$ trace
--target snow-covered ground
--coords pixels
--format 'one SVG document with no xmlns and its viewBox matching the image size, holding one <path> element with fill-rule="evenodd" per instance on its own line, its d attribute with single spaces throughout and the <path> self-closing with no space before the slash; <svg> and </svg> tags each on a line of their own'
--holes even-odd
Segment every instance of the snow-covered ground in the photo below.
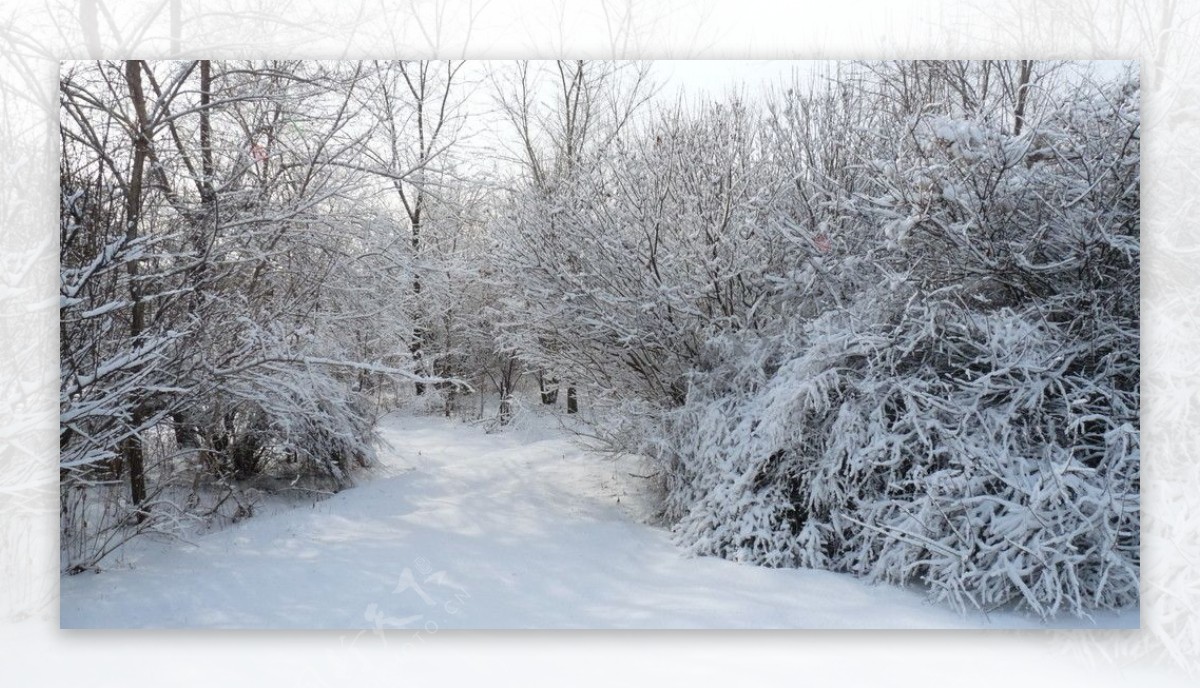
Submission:
<svg viewBox="0 0 1200 689">
<path fill-rule="evenodd" d="M 114 568 L 61 579 L 61 623 L 64 628 L 162 627 L 410 629 L 483 628 L 1017 628 L 1045 626 L 1038 620 L 1013 613 L 963 615 L 925 601 L 919 592 L 864 583 L 850 576 L 817 571 L 769 569 L 708 558 L 690 558 L 673 545 L 666 530 L 644 523 L 648 508 L 645 469 L 631 459 L 616 460 L 584 451 L 549 419 L 525 418 L 525 427 L 495 434 L 442 418 L 393 415 L 380 428 L 391 447 L 381 451 L 382 466 L 375 476 L 325 501 L 254 518 L 187 543 L 135 544 Z M 1085 620 L 1061 619 L 1051 626 L 1138 627 L 1137 611 Z"/>
</svg>

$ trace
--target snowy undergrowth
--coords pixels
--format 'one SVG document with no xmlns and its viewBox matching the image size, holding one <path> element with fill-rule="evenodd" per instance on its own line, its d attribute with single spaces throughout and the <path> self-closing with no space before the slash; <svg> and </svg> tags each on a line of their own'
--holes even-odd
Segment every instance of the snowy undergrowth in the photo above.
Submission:
<svg viewBox="0 0 1200 689">
<path fill-rule="evenodd" d="M 86 487 L 73 484 L 61 486 L 60 570 L 66 574 L 124 568 L 139 550 L 143 540 L 159 545 L 187 544 L 204 535 L 221 531 L 244 521 L 303 507 L 312 507 L 353 483 L 340 483 L 324 475 L 299 472 L 264 474 L 245 480 L 235 480 L 230 477 L 212 477 L 190 465 L 189 460 L 177 458 L 173 461 L 162 460 L 151 465 L 149 473 L 155 480 L 155 489 L 145 503 L 146 520 L 138 523 L 131 515 L 135 513 L 126 496 L 127 486 L 117 481 L 94 482 Z M 375 465 L 353 471 L 353 482 L 387 475 L 387 468 Z"/>
<path fill-rule="evenodd" d="M 717 371 L 720 387 L 695 386 L 690 402 L 672 418 L 672 435 L 679 440 L 669 502 L 678 538 L 694 552 L 773 566 L 811 567 L 856 573 L 872 580 L 925 584 L 933 597 L 961 608 L 993 609 L 1014 604 L 1045 616 L 1136 605 L 1138 593 L 1138 445 L 1136 395 L 1079 370 L 1080 360 L 1094 354 L 1095 342 L 1080 342 L 1020 313 L 971 314 L 944 307 L 922 307 L 896 327 L 865 326 L 857 333 L 844 319 L 828 318 L 813 325 L 811 344 L 773 368 L 769 359 L 788 356 L 778 350 L 737 348 Z M 745 397 L 727 395 L 728 380 L 747 386 Z M 895 348 L 894 340 L 909 342 L 911 349 Z"/>
</svg>

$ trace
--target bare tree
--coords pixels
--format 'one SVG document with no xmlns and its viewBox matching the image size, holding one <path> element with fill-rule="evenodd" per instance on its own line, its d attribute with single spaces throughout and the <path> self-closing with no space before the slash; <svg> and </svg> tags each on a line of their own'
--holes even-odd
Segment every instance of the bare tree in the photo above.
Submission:
<svg viewBox="0 0 1200 689">
<path fill-rule="evenodd" d="M 70 64 L 61 79 L 63 148 L 61 449 L 65 483 L 84 493 L 100 491 L 105 470 L 129 483 L 129 513 L 142 529 L 170 524 L 183 500 L 154 497 L 179 488 L 180 457 L 194 457 L 198 475 L 230 487 L 268 470 L 306 472 L 345 486 L 353 466 L 370 461 L 373 416 L 376 405 L 358 383 L 364 372 L 397 380 L 413 380 L 407 356 L 395 351 L 396 334 L 410 327 L 411 288 L 378 277 L 409 260 L 394 247 L 395 227 L 361 199 L 370 174 L 360 162 L 375 123 L 361 108 L 365 66 L 286 62 L 127 62 Z M 124 517 L 115 509 L 107 523 L 65 509 L 64 530 L 87 531 L 79 542 L 96 542 L 97 528 L 120 534 Z M 68 566 L 85 566 L 108 551 L 80 546 Z"/>
<path fill-rule="evenodd" d="M 519 61 L 508 75 L 493 74 L 498 106 L 512 128 L 517 144 L 514 159 L 524 172 L 533 194 L 549 200 L 564 192 L 580 169 L 589 163 L 588 159 L 612 144 L 630 124 L 635 114 L 651 98 L 653 87 L 646 64 L 577 60 L 558 60 L 548 64 Z M 558 378 L 539 369 L 537 374 L 543 405 L 557 402 Z M 567 388 L 567 412 L 577 412 L 577 393 L 572 382 Z"/>
<path fill-rule="evenodd" d="M 429 201 L 446 184 L 450 165 L 448 152 L 457 140 L 462 120 L 458 78 L 464 62 L 396 61 L 374 64 L 379 82 L 379 99 L 376 116 L 382 121 L 383 152 L 375 154 L 376 161 L 386 173 L 408 220 L 412 253 L 417 264 L 421 263 L 423 222 L 429 209 Z M 410 351 L 419 368 L 425 354 L 427 334 L 419 326 L 412 334 Z M 412 275 L 412 291 L 419 299 L 422 289 L 420 269 Z M 417 395 L 425 394 L 425 383 L 417 382 L 414 389 Z"/>
</svg>

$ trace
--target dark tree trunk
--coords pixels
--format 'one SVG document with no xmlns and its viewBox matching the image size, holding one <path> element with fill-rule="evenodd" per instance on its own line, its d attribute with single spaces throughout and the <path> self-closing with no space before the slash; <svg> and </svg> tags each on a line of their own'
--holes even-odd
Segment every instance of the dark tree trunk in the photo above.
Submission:
<svg viewBox="0 0 1200 689">
<path fill-rule="evenodd" d="M 559 389 L 557 379 L 545 377 L 544 372 L 538 371 L 538 380 L 542 405 L 551 405 L 556 404 Z"/>
<path fill-rule="evenodd" d="M 423 356 L 421 344 L 422 332 L 417 328 L 414 332 L 413 341 L 409 348 L 418 374 L 420 374 L 421 361 Z M 415 390 L 415 394 L 419 396 L 424 395 L 426 388 L 426 383 L 418 381 L 414 383 Z"/>
<path fill-rule="evenodd" d="M 196 449 L 202 446 L 202 437 L 199 428 L 187 418 L 185 414 L 181 412 L 175 412 L 171 414 L 173 431 L 177 447 L 181 449 Z"/>
<path fill-rule="evenodd" d="M 252 436 L 247 435 L 239 439 L 232 448 L 232 464 L 234 472 L 234 477 L 238 480 L 246 480 L 254 477 L 258 471 L 258 443 Z"/>
<path fill-rule="evenodd" d="M 136 130 L 132 133 L 134 140 L 134 152 L 126 201 L 126 239 L 131 242 L 137 238 L 142 202 L 142 188 L 146 161 L 149 156 L 149 135 L 144 93 L 142 87 L 141 61 L 129 60 L 125 66 L 125 74 L 130 95 L 136 114 Z M 145 400 L 137 399 L 134 405 L 131 421 L 133 432 L 122 444 L 123 462 L 128 468 L 132 504 L 137 508 L 137 522 L 142 523 L 146 514 L 140 509 L 146 498 L 146 488 L 143 445 L 141 436 L 142 426 L 146 419 Z M 138 262 L 128 261 L 128 268 L 131 309 L 130 326 L 131 346 L 136 347 L 144 337 L 145 323 L 145 307 L 138 278 Z"/>
<path fill-rule="evenodd" d="M 199 62 L 200 88 L 199 133 L 202 171 L 202 178 L 200 186 L 200 191 L 203 203 L 210 206 L 215 200 L 215 190 L 213 185 L 214 167 L 212 148 L 212 136 L 210 110 L 211 98 L 211 61 L 203 60 Z"/>
<path fill-rule="evenodd" d="M 414 329 L 412 342 L 410 349 L 416 368 L 419 373 L 423 354 L 422 341 L 424 337 L 424 331 L 419 327 Z M 411 214 L 412 239 L 411 239 L 414 258 L 416 260 L 420 245 L 421 217 L 421 212 L 419 208 Z M 414 274 L 413 285 L 414 294 L 419 301 L 422 287 L 419 274 Z M 419 396 L 424 395 L 427 385 L 423 382 L 415 382 L 415 394 Z"/>
<path fill-rule="evenodd" d="M 230 449 L 232 467 L 235 479 L 246 480 L 252 478 L 259 473 L 262 445 L 262 434 L 266 429 L 265 418 L 256 415 L 247 425 L 243 433 L 234 440 Z"/>
<path fill-rule="evenodd" d="M 1014 136 L 1020 135 L 1025 121 L 1025 114 L 1033 61 L 1031 60 L 1021 60 L 1019 78 L 1016 94 L 1016 101 L 1014 113 Z"/>
<path fill-rule="evenodd" d="M 576 388 L 572 385 L 568 385 L 566 392 L 566 409 L 568 414 L 574 414 L 578 412 L 578 403 L 576 393 Z"/>
<path fill-rule="evenodd" d="M 512 402 L 511 391 L 507 385 L 502 385 L 500 391 L 499 419 L 500 425 L 506 425 L 511 421 L 512 415 Z"/>
<path fill-rule="evenodd" d="M 128 467 L 132 502 L 137 510 L 136 519 L 139 524 L 145 520 L 146 514 L 142 508 L 147 496 L 144 463 L 144 452 L 142 440 L 138 435 L 132 435 L 124 441 L 122 448 L 123 461 Z M 132 424 L 137 428 L 145 419 L 144 411 L 137 409 L 132 416 Z"/>
</svg>

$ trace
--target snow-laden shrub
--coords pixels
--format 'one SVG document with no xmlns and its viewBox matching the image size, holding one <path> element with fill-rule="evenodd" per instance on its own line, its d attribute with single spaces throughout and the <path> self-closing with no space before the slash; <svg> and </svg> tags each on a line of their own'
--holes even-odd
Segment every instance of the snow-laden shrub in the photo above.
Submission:
<svg viewBox="0 0 1200 689">
<path fill-rule="evenodd" d="M 778 276 L 775 300 L 761 310 L 782 316 L 754 330 L 724 332 L 707 340 L 684 405 L 666 415 L 664 436 L 651 443 L 669 470 L 667 510 L 679 541 L 694 552 L 768 565 L 828 568 L 895 583 L 923 582 L 934 597 L 960 607 L 1022 606 L 1044 616 L 1137 604 L 1139 575 L 1139 172 L 1136 86 L 1079 93 L 1016 136 L 980 118 L 916 115 L 901 123 L 904 137 L 881 136 L 851 198 L 821 189 L 800 195 L 812 227 L 784 225 L 793 237 L 810 237 L 808 254 L 793 271 Z"/>
<path fill-rule="evenodd" d="M 707 380 L 725 380 L 715 386 L 697 382 L 687 405 L 672 417 L 673 437 L 679 438 L 669 502 L 679 539 L 696 552 L 770 565 L 829 568 L 898 583 L 927 583 L 935 597 L 960 606 L 988 608 L 1015 602 L 1043 614 L 1129 605 L 1138 599 L 1138 469 L 1137 392 L 1121 385 L 1133 366 L 1117 332 L 1107 342 L 1083 341 L 1031 311 L 974 312 L 948 302 L 911 304 L 894 323 L 829 314 L 805 328 L 805 345 L 776 367 L 771 361 L 789 355 L 766 347 L 723 346 L 722 363 Z M 729 380 L 742 388 L 742 395 L 728 395 Z"/>
</svg>

